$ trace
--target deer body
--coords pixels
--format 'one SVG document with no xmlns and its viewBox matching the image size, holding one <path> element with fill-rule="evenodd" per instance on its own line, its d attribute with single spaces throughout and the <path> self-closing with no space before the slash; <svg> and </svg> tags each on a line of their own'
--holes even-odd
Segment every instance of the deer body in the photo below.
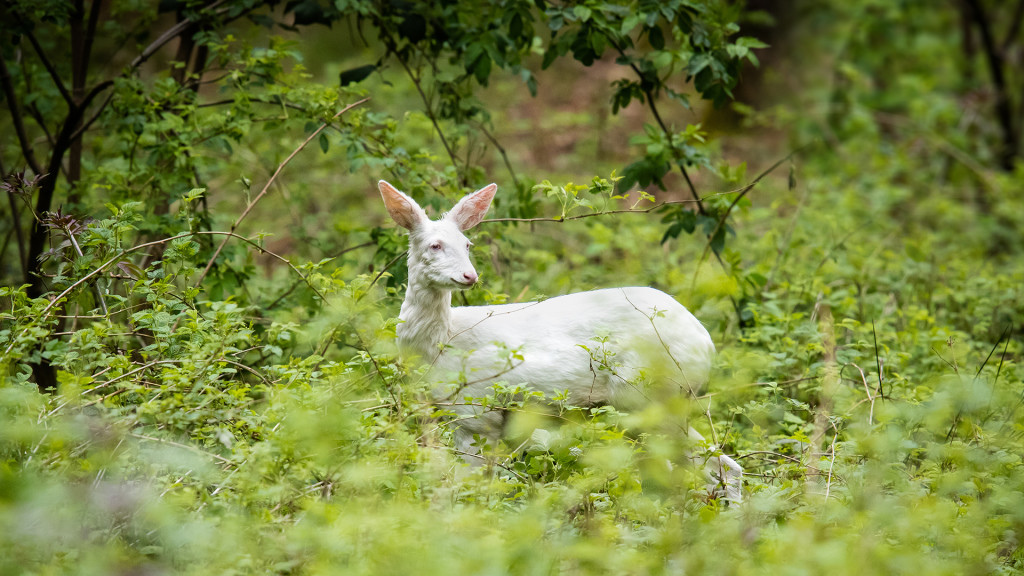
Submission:
<svg viewBox="0 0 1024 576">
<path fill-rule="evenodd" d="M 413 306 L 403 306 L 398 330 L 400 348 L 433 363 L 439 370 L 464 371 L 469 381 L 501 370 L 502 351 L 515 348 L 524 358 L 500 378 L 514 384 L 527 383 L 548 395 L 568 389 L 571 402 L 580 405 L 610 404 L 620 407 L 636 407 L 644 402 L 643 391 L 630 384 L 639 379 L 652 379 L 652 367 L 665 374 L 676 372 L 676 363 L 688 369 L 675 377 L 682 393 L 699 389 L 706 381 L 715 348 L 706 330 L 693 315 L 664 292 L 644 287 L 604 289 L 562 296 L 538 302 L 489 306 L 457 307 L 429 319 L 430 330 L 418 330 L 418 321 L 428 320 Z M 467 356 L 449 355 L 440 351 L 445 347 L 472 352 Z M 439 308 L 445 307 L 451 295 L 438 293 Z M 484 380 L 473 387 L 482 389 L 491 384 Z"/>
<path fill-rule="evenodd" d="M 684 307 L 666 293 L 647 287 L 613 288 L 567 295 L 536 302 L 486 306 L 451 307 L 452 290 L 470 288 L 479 279 L 469 257 L 471 243 L 462 233 L 482 221 L 497 188 L 493 184 L 467 196 L 439 220 L 432 221 L 412 199 L 381 180 L 379 187 L 392 219 L 410 231 L 409 283 L 396 334 L 402 356 L 417 356 L 432 366 L 432 374 L 442 379 L 459 373 L 458 398 L 484 396 L 495 381 L 527 385 L 549 397 L 568 390 L 570 403 L 583 406 L 606 404 L 628 410 L 641 407 L 667 394 L 693 394 L 706 383 L 716 349 L 705 327 Z M 477 416 L 461 420 L 454 434 L 460 452 L 472 454 L 474 433 L 496 441 L 502 432 L 503 415 L 456 401 L 453 410 L 461 416 Z M 707 459 L 709 468 L 716 467 L 730 499 L 739 500 L 740 467 L 725 455 Z M 509 359 L 509 350 L 514 350 L 518 359 Z M 690 436 L 701 438 L 691 428 Z"/>
</svg>

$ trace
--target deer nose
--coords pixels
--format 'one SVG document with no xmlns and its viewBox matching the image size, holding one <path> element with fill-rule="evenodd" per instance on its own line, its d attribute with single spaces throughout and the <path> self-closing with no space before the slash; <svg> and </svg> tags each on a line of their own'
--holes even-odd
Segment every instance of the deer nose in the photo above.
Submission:
<svg viewBox="0 0 1024 576">
<path fill-rule="evenodd" d="M 478 279 L 478 275 L 474 272 L 463 272 L 463 278 L 466 283 L 470 285 L 475 284 Z"/>
</svg>

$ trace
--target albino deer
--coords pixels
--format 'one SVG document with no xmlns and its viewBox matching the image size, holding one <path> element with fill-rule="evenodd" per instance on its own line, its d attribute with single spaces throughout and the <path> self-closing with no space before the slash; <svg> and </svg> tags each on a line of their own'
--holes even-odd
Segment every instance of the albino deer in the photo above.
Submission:
<svg viewBox="0 0 1024 576">
<path fill-rule="evenodd" d="M 604 404 L 627 410 L 644 406 L 667 393 L 691 395 L 707 382 L 716 349 L 705 327 L 684 307 L 664 292 L 646 287 L 613 288 L 566 295 L 537 302 L 484 306 L 451 307 L 452 291 L 472 287 L 479 279 L 470 258 L 471 244 L 463 232 L 481 223 L 498 188 L 493 183 L 461 199 L 450 212 L 433 222 L 413 199 L 382 180 L 378 185 L 388 212 L 395 222 L 409 231 L 408 286 L 396 333 L 402 356 L 417 356 L 432 365 L 435 374 L 463 371 L 467 383 L 458 391 L 462 396 L 482 397 L 496 380 L 528 385 L 549 397 L 568 389 L 570 403 L 582 406 Z M 457 405 L 453 411 L 462 416 L 454 433 L 457 450 L 472 455 L 474 433 L 496 442 L 502 431 L 504 414 L 469 405 Z M 705 467 L 713 486 L 724 486 L 728 500 L 740 501 L 742 470 L 729 456 L 707 457 Z M 523 360 L 510 367 L 501 353 L 517 348 Z M 703 441 L 691 427 L 689 436 Z"/>
</svg>

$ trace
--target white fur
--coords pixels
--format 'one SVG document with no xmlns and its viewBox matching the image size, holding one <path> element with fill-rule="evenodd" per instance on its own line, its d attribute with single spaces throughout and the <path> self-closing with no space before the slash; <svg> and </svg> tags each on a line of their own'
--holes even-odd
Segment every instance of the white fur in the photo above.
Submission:
<svg viewBox="0 0 1024 576">
<path fill-rule="evenodd" d="M 716 349 L 707 331 L 689 311 L 666 293 L 647 287 L 613 288 L 573 294 L 537 302 L 489 306 L 451 307 L 451 290 L 470 288 L 478 279 L 470 258 L 470 242 L 462 233 L 482 220 L 497 189 L 494 183 L 463 198 L 449 213 L 432 222 L 414 200 L 382 180 L 379 187 L 387 209 L 395 221 L 410 231 L 408 290 L 401 309 L 397 331 L 399 347 L 404 356 L 417 356 L 431 364 L 437 377 L 461 372 L 464 384 L 457 392 L 458 398 L 484 396 L 497 379 L 512 385 L 526 384 L 550 397 L 568 389 L 570 402 L 577 405 L 609 404 L 627 410 L 641 407 L 667 394 L 695 394 L 707 381 Z M 498 412 L 483 412 L 479 407 L 460 405 L 453 410 L 462 416 L 477 416 L 461 420 L 455 434 L 458 450 L 471 454 L 474 433 L 495 441 L 500 436 L 504 417 Z M 739 501 L 742 469 L 728 456 L 708 457 L 707 469 L 723 481 L 728 498 Z M 515 349 L 523 358 L 507 363 L 509 349 Z M 692 428 L 689 435 L 702 440 Z"/>
</svg>

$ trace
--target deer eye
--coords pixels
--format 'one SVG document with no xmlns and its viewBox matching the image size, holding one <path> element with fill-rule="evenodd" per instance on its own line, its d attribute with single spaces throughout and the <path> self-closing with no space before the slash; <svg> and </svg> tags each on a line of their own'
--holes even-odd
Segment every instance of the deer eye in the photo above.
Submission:
<svg viewBox="0 0 1024 576">
<path fill-rule="evenodd" d="M 433 251 L 437 251 L 441 250 L 442 246 L 443 245 L 439 242 L 435 242 L 430 245 L 430 249 Z"/>
</svg>

